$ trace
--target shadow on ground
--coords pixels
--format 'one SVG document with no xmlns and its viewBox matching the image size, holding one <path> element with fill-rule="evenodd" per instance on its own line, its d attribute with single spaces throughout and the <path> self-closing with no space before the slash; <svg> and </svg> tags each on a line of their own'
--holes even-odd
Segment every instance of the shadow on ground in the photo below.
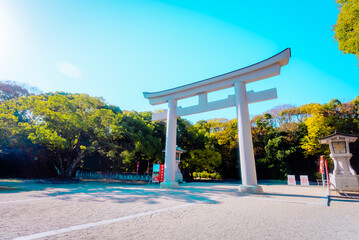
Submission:
<svg viewBox="0 0 359 240">
<path fill-rule="evenodd" d="M 111 201 L 117 203 L 142 202 L 148 204 L 156 204 L 165 199 L 171 199 L 184 202 L 191 203 L 198 201 L 202 201 L 213 204 L 220 203 L 220 199 L 226 196 L 249 196 L 249 194 L 238 193 L 237 189 L 241 181 L 201 182 L 195 182 L 180 184 L 180 188 L 176 189 L 160 189 L 158 184 L 149 184 L 142 182 L 110 181 L 92 181 L 73 179 L 4 179 L 0 181 L 0 194 L 7 193 L 30 192 L 29 197 L 33 198 L 52 197 L 57 200 L 86 202 L 90 201 L 97 202 Z M 316 199 L 322 198 L 322 196 L 317 196 L 297 194 L 292 194 L 273 192 L 268 192 L 255 196 L 266 198 L 282 197 Z M 267 185 L 283 185 L 284 181 L 261 181 L 260 184 Z"/>
</svg>

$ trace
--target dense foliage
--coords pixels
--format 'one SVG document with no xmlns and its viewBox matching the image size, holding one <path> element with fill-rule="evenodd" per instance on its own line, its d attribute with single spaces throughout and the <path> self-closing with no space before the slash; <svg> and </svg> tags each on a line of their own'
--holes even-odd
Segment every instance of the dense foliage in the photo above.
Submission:
<svg viewBox="0 0 359 240">
<path fill-rule="evenodd" d="M 334 37 L 338 44 L 339 48 L 343 53 L 350 54 L 355 54 L 358 60 L 359 58 L 359 0 L 336 0 L 340 12 L 336 23 L 333 28 L 335 33 Z"/>
<path fill-rule="evenodd" d="M 153 163 L 164 161 L 165 135 L 166 122 L 162 121 L 151 122 L 151 112 L 120 111 L 119 107 L 108 105 L 101 99 L 82 94 L 54 93 L 38 95 L 29 95 L 25 93 L 20 95 L 14 94 L 7 100 L 3 99 L 0 105 L 0 176 L 46 177 L 51 176 L 72 177 L 77 170 L 90 171 L 127 172 L 135 171 L 137 162 L 140 162 L 140 172 L 146 172 Z M 252 119 L 252 132 L 258 179 L 284 179 L 287 174 L 306 174 L 313 178 L 317 171 L 317 160 L 320 155 L 330 156 L 328 146 L 319 143 L 317 139 L 336 131 L 353 134 L 359 134 L 359 97 L 345 104 L 335 99 L 326 104 L 310 104 L 297 107 L 286 105 L 273 109 L 262 115 L 256 116 Z M 237 123 L 236 119 L 230 120 L 223 119 L 203 120 L 193 124 L 183 118 L 178 118 L 177 144 L 188 151 L 182 155 L 182 168 L 185 178 L 191 178 L 195 172 L 210 176 L 220 176 L 224 178 L 239 178 Z M 352 162 L 354 169 L 359 170 L 358 142 L 351 145 L 354 155 Z"/>
</svg>

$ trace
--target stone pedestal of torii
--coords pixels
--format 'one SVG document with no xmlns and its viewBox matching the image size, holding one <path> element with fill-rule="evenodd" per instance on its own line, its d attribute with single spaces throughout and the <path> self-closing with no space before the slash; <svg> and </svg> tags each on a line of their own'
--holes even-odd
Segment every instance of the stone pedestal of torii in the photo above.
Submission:
<svg viewBox="0 0 359 240">
<path fill-rule="evenodd" d="M 151 105 L 155 105 L 168 103 L 168 108 L 162 112 L 152 114 L 152 121 L 156 120 L 167 119 L 165 160 L 165 171 L 164 180 L 159 187 L 164 188 L 169 188 L 178 187 L 178 183 L 175 181 L 176 161 L 176 137 L 177 117 L 235 106 L 237 111 L 238 131 L 238 135 L 241 175 L 242 183 L 239 187 L 239 192 L 256 193 L 263 193 L 262 187 L 258 185 L 257 180 L 249 115 L 248 104 L 277 98 L 277 92 L 275 88 L 266 90 L 260 92 L 246 91 L 246 84 L 279 75 L 282 66 L 287 65 L 291 56 L 289 48 L 276 55 L 256 64 L 218 76 L 175 88 L 157 92 L 144 92 L 144 97 L 148 99 Z M 207 93 L 216 91 L 233 87 L 236 95 L 231 95 L 225 99 L 212 102 L 207 102 Z M 198 105 L 183 108 L 177 106 L 177 101 L 188 97 L 198 96 L 199 100 Z"/>
</svg>

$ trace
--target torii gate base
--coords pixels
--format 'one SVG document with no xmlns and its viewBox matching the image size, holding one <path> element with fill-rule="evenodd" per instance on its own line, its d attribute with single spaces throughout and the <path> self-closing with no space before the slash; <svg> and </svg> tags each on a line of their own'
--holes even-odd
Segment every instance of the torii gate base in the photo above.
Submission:
<svg viewBox="0 0 359 240">
<path fill-rule="evenodd" d="M 178 183 L 175 182 L 176 160 L 176 135 L 177 117 L 187 115 L 235 106 L 237 111 L 238 131 L 238 136 L 241 172 L 242 183 L 239 187 L 239 192 L 254 193 L 263 193 L 262 187 L 257 184 L 257 180 L 249 115 L 248 104 L 277 98 L 277 93 L 275 88 L 266 90 L 260 92 L 246 91 L 246 84 L 252 82 L 279 75 L 281 67 L 288 64 L 290 56 L 290 50 L 289 48 L 276 55 L 263 61 L 247 67 L 215 77 L 164 91 L 150 93 L 146 92 L 144 94 L 145 98 L 149 99 L 150 104 L 154 105 L 168 103 L 168 109 L 162 112 L 153 114 L 152 120 L 167 119 L 165 162 L 165 173 L 164 180 L 159 187 L 164 188 L 171 188 L 178 187 Z M 228 96 L 227 99 L 211 102 L 207 102 L 207 93 L 233 87 L 234 86 L 235 95 Z M 198 95 L 198 105 L 184 108 L 177 106 L 177 100 L 186 98 Z"/>
</svg>

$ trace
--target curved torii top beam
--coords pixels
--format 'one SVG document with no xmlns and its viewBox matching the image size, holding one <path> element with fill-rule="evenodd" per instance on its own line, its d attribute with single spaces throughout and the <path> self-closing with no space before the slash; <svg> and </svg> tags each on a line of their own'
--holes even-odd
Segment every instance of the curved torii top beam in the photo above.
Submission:
<svg viewBox="0 0 359 240">
<path fill-rule="evenodd" d="M 157 92 L 144 92 L 144 97 L 148 99 L 151 105 L 156 105 L 166 103 L 170 99 L 181 99 L 191 97 L 202 93 L 206 93 L 223 89 L 233 87 L 234 83 L 240 81 L 246 83 L 254 82 L 260 80 L 279 75 L 281 67 L 288 64 L 291 53 L 290 48 L 288 48 L 283 51 L 265 60 L 249 66 L 231 72 L 207 79 L 179 87 Z"/>
</svg>

